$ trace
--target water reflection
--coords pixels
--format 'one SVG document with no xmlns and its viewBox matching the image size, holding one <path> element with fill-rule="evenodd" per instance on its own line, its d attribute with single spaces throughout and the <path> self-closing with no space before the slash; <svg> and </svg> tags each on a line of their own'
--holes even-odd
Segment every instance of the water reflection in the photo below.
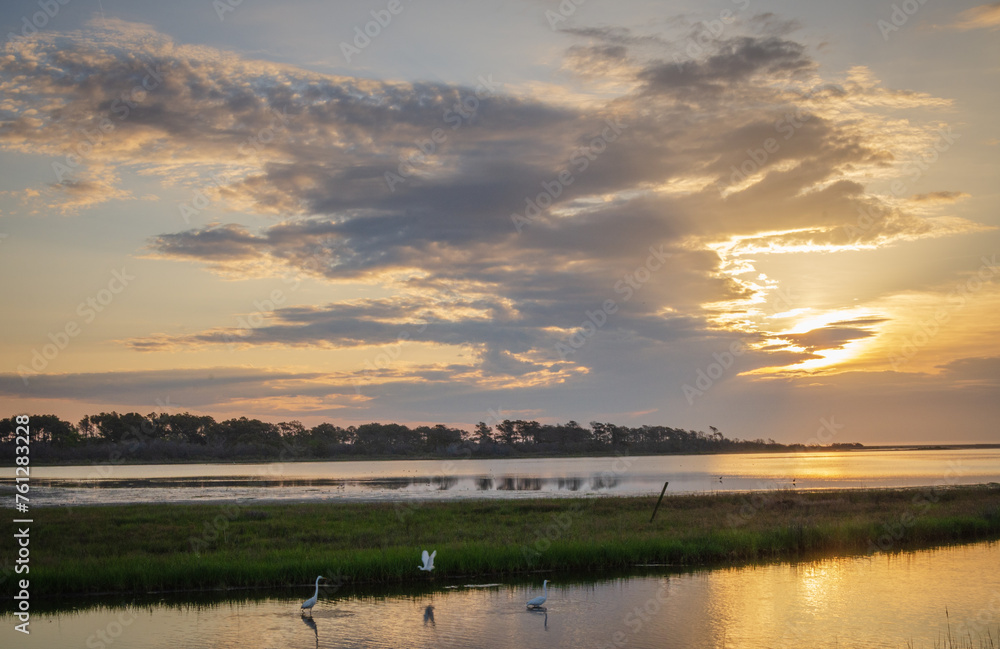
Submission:
<svg viewBox="0 0 1000 649">
<path fill-rule="evenodd" d="M 591 481 L 591 488 L 595 490 L 612 489 L 618 485 L 620 481 L 616 477 L 602 476 L 595 476 Z"/>
<path fill-rule="evenodd" d="M 528 612 L 530 614 L 543 617 L 543 629 L 548 632 L 548 611 L 543 607 L 535 609 L 529 609 Z"/>
<path fill-rule="evenodd" d="M 557 484 L 559 489 L 565 489 L 574 492 L 579 490 L 583 484 L 583 479 L 579 477 L 572 477 L 568 478 L 558 478 Z"/>
<path fill-rule="evenodd" d="M 472 498 L 573 497 L 605 494 L 622 495 L 655 495 L 668 479 L 671 493 L 704 493 L 770 490 L 926 486 L 938 483 L 944 474 L 957 484 L 1000 482 L 1000 449 L 929 451 L 848 451 L 811 453 L 482 460 L 346 462 L 293 462 L 252 465 L 159 465 L 96 467 L 38 467 L 32 473 L 32 502 L 36 507 L 81 504 L 118 504 L 145 502 L 384 500 L 449 500 Z M 14 494 L 13 467 L 0 467 L 0 497 Z"/>
<path fill-rule="evenodd" d="M 515 476 L 500 478 L 496 489 L 504 491 L 539 491 L 549 481 L 545 479 L 537 477 L 526 477 Z"/>
<path fill-rule="evenodd" d="M 318 628 L 315 621 L 310 617 L 304 617 L 304 616 L 300 618 L 307 626 L 313 630 L 317 649 L 319 648 Z"/>
<path fill-rule="evenodd" d="M 685 571 L 598 579 L 559 573 L 544 611 L 525 611 L 525 602 L 540 592 L 537 580 L 433 588 L 426 584 L 403 587 L 347 586 L 316 604 L 315 621 L 298 617 L 299 591 L 250 593 L 240 599 L 188 602 L 159 599 L 144 603 L 98 606 L 79 600 L 64 603 L 61 612 L 44 612 L 45 602 L 33 603 L 30 639 L 15 635 L 11 615 L 0 616 L 0 646 L 54 649 L 91 646 L 165 649 L 174 647 L 228 649 L 284 647 L 477 647 L 488 649 L 547 647 L 707 647 L 788 649 L 850 647 L 909 647 L 923 649 L 946 645 L 947 632 L 978 648 L 989 632 L 996 641 L 1000 617 L 1000 543 L 979 544 L 918 552 L 710 570 Z"/>
<path fill-rule="evenodd" d="M 440 477 L 434 477 L 431 482 L 440 490 L 445 490 L 450 489 L 458 484 L 458 478 L 454 476 L 444 476 Z"/>
</svg>

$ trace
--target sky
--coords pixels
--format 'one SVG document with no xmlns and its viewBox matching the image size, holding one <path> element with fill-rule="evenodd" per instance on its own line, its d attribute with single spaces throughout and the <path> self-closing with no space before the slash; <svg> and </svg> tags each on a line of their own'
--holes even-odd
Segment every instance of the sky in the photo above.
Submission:
<svg viewBox="0 0 1000 649">
<path fill-rule="evenodd" d="M 747 0 L 678 1 L 524 0 L 480 2 L 397 0 L 350 2 L 19 0 L 0 6 L 0 262 L 4 316 L 0 325 L 0 415 L 53 413 L 71 421 L 102 411 L 183 412 L 274 421 L 442 423 L 465 428 L 509 418 L 721 429 L 726 436 L 807 443 L 997 442 L 1000 416 L 1000 196 L 997 185 L 1000 144 L 1000 3 Z"/>
</svg>

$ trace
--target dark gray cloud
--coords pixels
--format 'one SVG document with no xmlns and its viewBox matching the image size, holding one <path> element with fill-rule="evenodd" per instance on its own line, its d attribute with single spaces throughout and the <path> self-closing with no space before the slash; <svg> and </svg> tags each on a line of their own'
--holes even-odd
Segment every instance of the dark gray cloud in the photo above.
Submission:
<svg viewBox="0 0 1000 649">
<path fill-rule="evenodd" d="M 186 257 L 212 261 L 253 258 L 257 256 L 260 239 L 251 234 L 244 228 L 235 224 L 229 224 L 203 229 L 183 236 L 171 234 L 160 235 L 156 240 L 156 247 L 162 254 L 173 257 Z"/>
<path fill-rule="evenodd" d="M 718 93 L 729 90 L 733 84 L 745 83 L 757 77 L 766 77 L 770 80 L 787 78 L 816 69 L 816 64 L 807 54 L 804 46 L 796 42 L 772 36 L 762 37 L 751 37 L 747 36 L 721 40 L 716 43 L 716 51 L 706 58 L 675 62 L 660 62 L 649 65 L 638 74 L 638 79 L 645 83 L 645 92 L 658 94 L 701 93 Z"/>
</svg>

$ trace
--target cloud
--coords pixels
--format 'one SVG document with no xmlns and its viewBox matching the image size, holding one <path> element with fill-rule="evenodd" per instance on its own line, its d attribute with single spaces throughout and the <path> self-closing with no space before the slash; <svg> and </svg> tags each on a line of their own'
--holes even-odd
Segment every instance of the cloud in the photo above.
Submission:
<svg viewBox="0 0 1000 649">
<path fill-rule="evenodd" d="M 865 338 L 875 335 L 871 330 L 858 327 L 829 326 L 798 334 L 783 334 L 782 338 L 788 339 L 796 345 L 802 347 L 811 352 L 815 351 L 837 349 L 843 349 L 844 345 L 851 341 Z"/>
<path fill-rule="evenodd" d="M 157 398 L 166 397 L 187 407 L 218 405 L 237 400 L 249 400 L 287 394 L 319 394 L 330 397 L 341 395 L 348 398 L 356 393 L 346 378 L 312 372 L 304 373 L 237 367 L 215 367 L 217 368 L 78 373 L 66 374 L 43 374 L 35 376 L 26 385 L 17 374 L 0 374 L 0 394 L 9 399 L 60 399 L 99 403 L 107 400 L 107 394 L 115 394 L 115 403 L 131 406 L 149 406 Z"/>
<path fill-rule="evenodd" d="M 969 197 L 968 193 L 957 191 L 939 191 L 934 192 L 918 194 L 911 197 L 910 200 L 917 203 L 953 203 Z"/>
<path fill-rule="evenodd" d="M 765 37 L 737 37 L 720 41 L 716 52 L 706 58 L 681 62 L 655 62 L 639 73 L 638 78 L 646 84 L 644 90 L 648 94 L 705 93 L 715 94 L 725 91 L 733 84 L 745 83 L 756 78 L 765 78 L 771 83 L 777 80 L 792 78 L 815 69 L 816 65 L 806 54 L 805 47 L 797 42 L 771 36 Z"/>
<path fill-rule="evenodd" d="M 946 377 L 963 385 L 975 385 L 994 388 L 1000 388 L 1000 357 L 972 357 L 953 360 L 939 367 Z"/>
<path fill-rule="evenodd" d="M 167 234 L 161 235 L 155 239 L 154 246 L 160 254 L 166 257 L 184 257 L 212 261 L 218 261 L 253 258 L 258 254 L 255 244 L 260 244 L 260 238 L 253 235 L 244 228 L 236 224 L 228 224 L 209 227 L 187 235 Z"/>
<path fill-rule="evenodd" d="M 130 173 L 184 188 L 195 197 L 178 212 L 178 229 L 149 238 L 148 256 L 203 266 L 231 278 L 293 272 L 327 282 L 375 285 L 389 298 L 277 309 L 262 326 L 243 329 L 212 328 L 182 336 L 153 335 L 127 341 L 134 350 L 155 352 L 193 346 L 315 346 L 330 349 L 392 345 L 415 322 L 421 327 L 419 344 L 440 349 L 468 348 L 468 363 L 395 364 L 378 375 L 382 383 L 460 381 L 487 390 L 600 383 L 590 374 L 657 373 L 675 355 L 724 349 L 736 333 L 758 340 L 767 329 L 722 329 L 710 305 L 726 304 L 738 315 L 771 289 L 748 279 L 752 255 L 789 252 L 843 251 L 978 230 L 983 227 L 960 218 L 915 213 L 906 203 L 868 190 L 872 180 L 887 180 L 938 141 L 943 123 L 886 118 L 895 111 L 948 107 L 947 99 L 885 88 L 864 68 L 853 68 L 839 78 L 823 78 L 811 49 L 789 36 L 796 26 L 766 16 L 746 21 L 742 31 L 714 39 L 698 57 L 670 62 L 670 43 L 621 28 L 582 28 L 567 33 L 580 41 L 565 52 L 568 68 L 620 80 L 620 91 L 595 108 L 510 92 L 486 78 L 478 85 L 381 81 L 323 74 L 174 42 L 150 27 L 114 21 L 66 34 L 48 33 L 7 45 L 0 69 L 6 97 L 0 110 L 0 147 L 55 156 L 71 169 L 58 183 L 68 210 L 126 198 L 123 178 Z M 839 326 L 799 335 L 804 352 L 764 351 L 788 363 L 869 335 L 866 327 Z M 241 213 L 276 217 L 264 227 Z"/>
<path fill-rule="evenodd" d="M 971 8 L 961 12 L 951 27 L 959 30 L 988 29 L 992 31 L 1000 28 L 1000 3 L 992 3 Z"/>
</svg>

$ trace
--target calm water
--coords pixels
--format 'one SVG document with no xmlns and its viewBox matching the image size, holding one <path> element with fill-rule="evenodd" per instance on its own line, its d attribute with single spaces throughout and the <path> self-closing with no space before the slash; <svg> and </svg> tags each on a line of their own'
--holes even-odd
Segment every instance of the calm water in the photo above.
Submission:
<svg viewBox="0 0 1000 649">
<path fill-rule="evenodd" d="M 404 594 L 335 591 L 322 594 L 311 623 L 302 620 L 297 607 L 314 592 L 310 584 L 283 594 L 263 593 L 266 599 L 196 604 L 137 603 L 131 606 L 100 606 L 32 616 L 30 637 L 14 632 L 11 617 L 0 617 L 0 646 L 56 649 L 79 647 L 127 647 L 136 649 L 197 648 L 431 647 L 532 648 L 536 647 L 747 648 L 905 647 L 909 641 L 915 649 L 943 646 L 949 621 L 955 639 L 970 637 L 976 648 L 988 629 L 997 645 L 1000 615 L 1000 543 L 985 543 L 919 552 L 588 581 L 554 575 L 545 612 L 527 612 L 523 602 L 540 592 L 540 584 L 505 583 L 478 587 L 435 579 L 423 591 Z"/>
<path fill-rule="evenodd" d="M 351 462 L 293 462 L 262 464 L 102 465 L 32 468 L 32 506 L 145 502 L 384 500 L 536 497 L 541 496 L 641 495 L 657 493 L 668 480 L 670 493 L 733 491 L 785 488 L 809 489 L 922 486 L 1000 482 L 1000 449 L 953 450 L 859 451 L 808 453 L 491 460 L 411 460 Z M 0 468 L 0 497 L 13 492 L 13 467 Z"/>
</svg>

